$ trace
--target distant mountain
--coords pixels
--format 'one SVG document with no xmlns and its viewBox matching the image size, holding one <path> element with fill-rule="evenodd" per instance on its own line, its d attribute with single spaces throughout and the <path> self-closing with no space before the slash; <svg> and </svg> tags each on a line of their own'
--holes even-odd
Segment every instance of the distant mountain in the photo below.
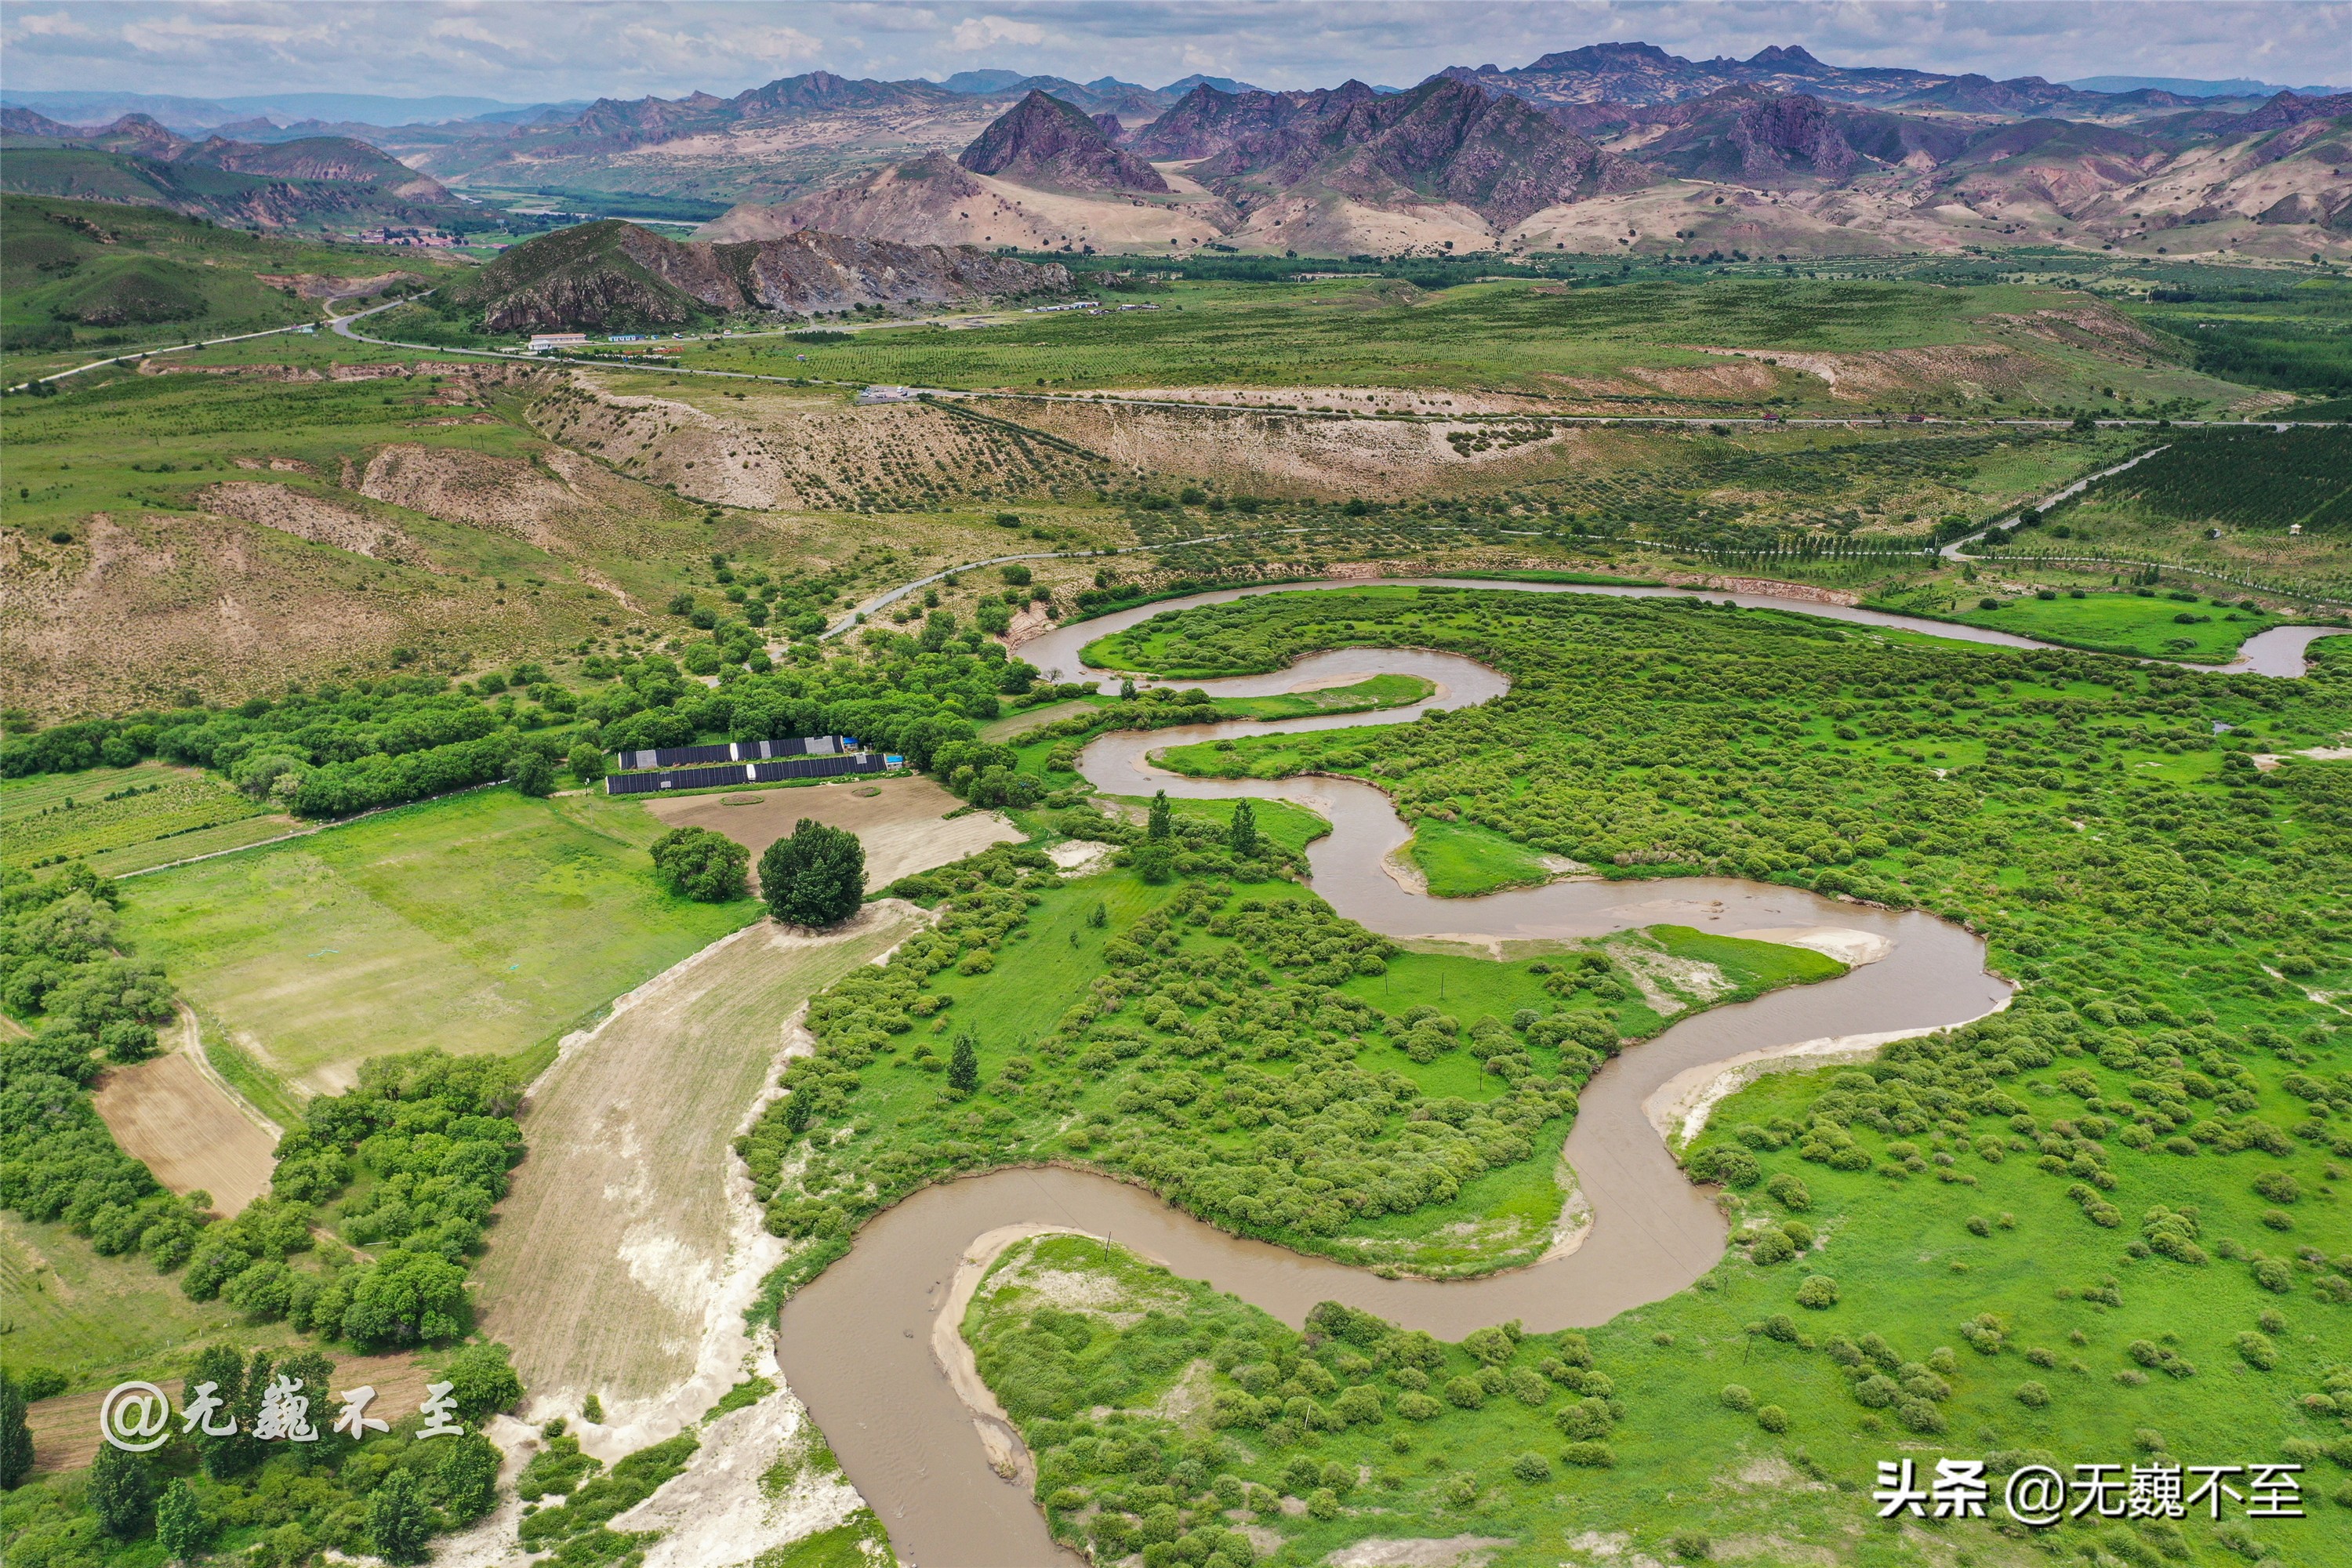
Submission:
<svg viewBox="0 0 2352 1568">
<path fill-rule="evenodd" d="M 1165 85 L 1158 90 L 1163 96 L 1172 100 L 1180 98 L 1196 87 L 1205 85 L 1228 94 L 1241 94 L 1263 90 L 1248 83 L 1227 77 L 1215 77 L 1194 73 Z"/>
<path fill-rule="evenodd" d="M 2347 89 L 2336 86 L 2310 86 L 2291 89 L 2250 79 L 2213 79 L 2126 76 L 2100 76 L 2069 79 L 2064 85 L 2083 90 L 2108 94 L 2125 94 L 2142 89 L 2155 89 L 2185 98 L 2240 97 L 2244 98 L 2266 98 L 2281 91 L 2293 91 L 2304 96 L 2329 96 Z"/>
<path fill-rule="evenodd" d="M 551 109 L 579 108 L 583 105 L 520 104 L 489 98 L 445 95 L 413 99 L 368 94 L 295 92 L 208 99 L 105 91 L 11 91 L 0 92 L 0 106 L 30 108 L 58 121 L 78 124 L 103 123 L 128 114 L 145 114 L 183 133 L 215 131 L 263 115 L 285 121 L 310 120 L 349 122 L 386 128 L 493 117 L 528 119 Z"/>
<path fill-rule="evenodd" d="M 86 129 L 60 125 L 24 109 L 0 110 L 9 154 L 0 162 L 0 188 L 17 193 L 163 207 L 240 226 L 278 228 L 336 223 L 435 226 L 457 215 L 457 204 L 446 188 L 364 142 L 344 137 L 309 137 L 264 145 L 215 135 L 200 142 L 180 137 L 148 115 L 129 113 L 104 126 Z"/>
<path fill-rule="evenodd" d="M 1919 153 L 1937 164 L 1958 155 L 1969 144 L 1969 128 L 1947 121 L 1828 103 L 1806 94 L 1776 94 L 1752 88 L 1728 88 L 1698 100 L 1652 112 L 1648 122 L 1663 126 L 1661 133 L 1643 143 L 1638 155 L 1643 162 L 1685 177 L 1734 181 L 1760 189 L 1780 188 L 1807 178 L 1832 184 L 1843 184 L 1857 175 L 1893 168 Z"/>
<path fill-rule="evenodd" d="M 512 247 L 450 292 L 450 304 L 469 312 L 478 309 L 486 330 L 495 332 L 672 327 L 745 312 L 799 314 L 874 304 L 948 302 L 1067 291 L 1071 277 L 1060 265 L 1021 262 L 969 247 L 918 246 L 810 232 L 739 244 L 677 243 L 621 220 L 604 220 L 542 236 Z"/>
<path fill-rule="evenodd" d="M 970 95 L 996 95 L 1009 91 L 1027 78 L 1028 73 L 999 68 L 961 70 L 950 76 L 940 85 L 950 91 Z"/>
<path fill-rule="evenodd" d="M 1171 187 L 1145 160 L 1110 145 L 1104 125 L 1075 106 L 1034 89 L 968 147 L 958 161 L 968 171 L 1052 189 L 1088 191 L 1116 190 L 1166 195 Z M 1117 121 L 1106 114 L 1114 129 Z"/>
<path fill-rule="evenodd" d="M 1202 85 L 1134 141 L 1132 150 L 1148 157 L 1198 160 L 1187 172 L 1246 211 L 1275 196 L 1320 191 L 1385 209 L 1454 203 L 1506 229 L 1547 206 L 1647 183 L 1647 176 L 1517 98 L 1440 76 L 1400 95 L 1381 96 L 1357 80 L 1328 92 L 1226 94 Z"/>
</svg>

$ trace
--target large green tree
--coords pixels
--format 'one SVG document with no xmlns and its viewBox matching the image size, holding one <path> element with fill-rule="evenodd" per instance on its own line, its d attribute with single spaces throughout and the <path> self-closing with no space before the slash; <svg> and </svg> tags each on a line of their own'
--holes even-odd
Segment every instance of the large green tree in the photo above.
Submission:
<svg viewBox="0 0 2352 1568">
<path fill-rule="evenodd" d="M 210 1542 L 213 1528 L 194 1489 L 184 1479 L 173 1480 L 159 1502 L 156 1518 L 158 1542 L 170 1556 L 184 1561 L 195 1558 Z"/>
<path fill-rule="evenodd" d="M 369 1500 L 367 1517 L 368 1531 L 379 1555 L 394 1564 L 413 1564 L 426 1561 L 426 1542 L 433 1526 L 432 1510 L 412 1476 L 404 1469 L 393 1469 Z"/>
<path fill-rule="evenodd" d="M 143 1457 L 101 1442 L 88 1478 L 86 1497 L 101 1530 L 119 1540 L 133 1539 L 144 1530 L 153 1507 L 155 1489 L 153 1478 Z"/>
<path fill-rule="evenodd" d="M 651 855 L 657 870 L 674 891 L 699 901 L 724 902 L 744 896 L 750 849 L 719 832 L 700 826 L 681 826 L 663 835 L 651 845 Z"/>
<path fill-rule="evenodd" d="M 22 1482 L 32 1468 L 33 1447 L 26 1415 L 26 1403 L 15 1381 L 0 1374 L 0 1490 L 12 1489 Z"/>
<path fill-rule="evenodd" d="M 780 921 L 818 927 L 835 925 L 856 911 L 865 892 L 865 854 L 856 835 L 803 817 L 791 836 L 772 844 L 761 858 L 760 871 L 763 897 L 772 915 Z"/>
</svg>

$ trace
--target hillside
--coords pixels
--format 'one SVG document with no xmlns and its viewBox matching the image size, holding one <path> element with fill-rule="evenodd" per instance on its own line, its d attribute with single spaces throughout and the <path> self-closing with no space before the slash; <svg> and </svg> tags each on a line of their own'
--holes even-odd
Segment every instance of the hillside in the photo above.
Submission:
<svg viewBox="0 0 2352 1568">
<path fill-rule="evenodd" d="M 12 381 L 21 355 L 182 340 L 185 334 L 223 335 L 318 318 L 317 299 L 369 295 L 401 280 L 438 277 L 451 265 L 427 252 L 412 252 L 392 266 L 383 252 L 261 236 L 181 217 L 155 208 L 10 195 L 0 198 L 0 350 L 9 354 Z M 27 154 L 11 153 L 11 166 Z"/>
<path fill-rule="evenodd" d="M 874 305 L 930 304 L 1067 290 L 1069 275 L 1058 265 L 1021 262 L 964 247 L 919 246 L 812 232 L 728 244 L 673 241 L 621 220 L 604 220 L 542 236 L 512 247 L 444 297 L 442 312 L 478 318 L 482 330 L 496 334 L 537 331 L 673 328 L 745 312 L 801 315 Z"/>
<path fill-rule="evenodd" d="M 0 132 L 7 154 L 0 163 L 0 189 L 16 193 L 157 207 L 239 226 L 269 229 L 394 226 L 479 230 L 502 226 L 501 216 L 462 205 L 440 184 L 363 141 L 346 136 L 311 136 L 263 144 L 216 135 L 191 142 L 144 115 L 127 115 L 104 127 L 86 130 L 64 126 L 23 110 L 11 110 Z"/>
</svg>

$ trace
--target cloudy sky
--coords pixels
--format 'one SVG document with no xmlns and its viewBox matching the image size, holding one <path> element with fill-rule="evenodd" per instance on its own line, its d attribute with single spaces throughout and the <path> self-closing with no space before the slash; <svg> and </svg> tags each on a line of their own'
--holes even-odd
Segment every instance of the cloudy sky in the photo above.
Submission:
<svg viewBox="0 0 2352 1568">
<path fill-rule="evenodd" d="M 520 102 L 707 90 L 722 94 L 818 67 L 851 76 L 939 78 L 979 66 L 1161 83 L 1197 70 L 1276 87 L 1328 85 L 1350 77 L 1406 86 L 1447 64 L 1521 64 L 1549 50 L 1608 40 L 1646 40 L 1691 58 L 1748 54 L 1768 44 L 1801 44 L 1827 61 L 2063 79 L 2105 74 L 2260 79 L 2294 84 L 2352 80 L 2352 5 L 2331 0 L 1773 0 L 1638 3 L 1634 0 L 1089 0 L 1086 3 L 773 3 L 770 0 L 219 0 L 207 4 L 11 0 L 0 13 L 0 87 L 21 90 L 95 89 L 198 96 L 310 91 L 478 95 Z"/>
</svg>

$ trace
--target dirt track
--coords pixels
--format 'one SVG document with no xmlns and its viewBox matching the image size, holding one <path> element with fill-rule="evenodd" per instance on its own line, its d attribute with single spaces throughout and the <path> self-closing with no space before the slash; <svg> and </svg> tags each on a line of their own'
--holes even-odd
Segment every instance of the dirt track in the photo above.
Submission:
<svg viewBox="0 0 2352 1568">
<path fill-rule="evenodd" d="M 962 858 L 997 843 L 1019 841 L 1023 835 L 998 813 L 978 811 L 948 822 L 943 816 L 965 804 L 927 776 L 869 783 L 695 796 L 647 803 L 647 810 L 670 826 L 698 826 L 717 830 L 751 848 L 755 870 L 760 854 L 803 816 L 856 833 L 866 850 L 866 886 L 877 889 L 902 877 Z"/>
</svg>

